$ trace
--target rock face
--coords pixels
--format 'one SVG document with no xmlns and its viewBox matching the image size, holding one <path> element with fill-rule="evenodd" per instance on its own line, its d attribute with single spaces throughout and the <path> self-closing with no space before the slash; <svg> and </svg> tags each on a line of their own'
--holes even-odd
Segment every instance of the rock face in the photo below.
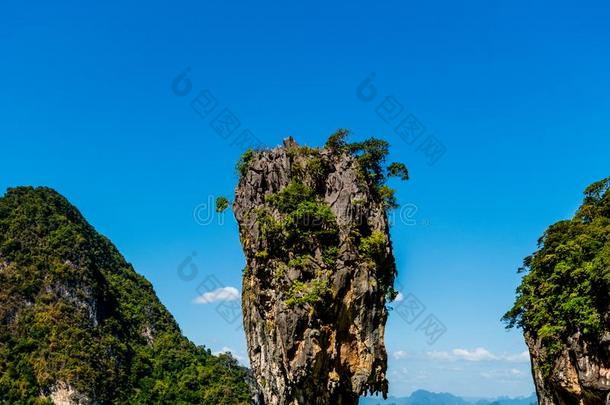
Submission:
<svg viewBox="0 0 610 405">
<path fill-rule="evenodd" d="M 590 344 L 579 334 L 572 335 L 555 361 L 552 373 L 548 376 L 543 373 L 543 360 L 540 355 L 545 349 L 544 344 L 539 340 L 534 340 L 526 334 L 526 340 L 532 360 L 532 368 L 540 405 L 569 405 L 574 404 L 585 405 L 610 404 L 610 365 L 608 361 L 610 350 L 610 334 L 607 333 L 600 343 Z"/>
<path fill-rule="evenodd" d="M 385 376 L 387 358 L 384 342 L 384 326 L 387 318 L 386 297 L 392 289 L 395 273 L 395 264 L 388 232 L 388 224 L 383 203 L 363 176 L 357 159 L 349 153 L 300 147 L 289 137 L 281 147 L 252 154 L 241 166 L 242 173 L 235 195 L 233 209 L 239 225 L 240 237 L 247 261 L 243 277 L 243 317 L 251 366 L 267 405 L 286 404 L 357 404 L 359 396 L 368 393 L 387 393 L 387 380 Z"/>
</svg>

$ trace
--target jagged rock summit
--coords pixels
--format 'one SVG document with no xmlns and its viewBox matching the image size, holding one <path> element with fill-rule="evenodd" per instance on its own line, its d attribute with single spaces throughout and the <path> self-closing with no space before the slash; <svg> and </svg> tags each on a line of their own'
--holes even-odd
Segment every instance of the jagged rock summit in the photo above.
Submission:
<svg viewBox="0 0 610 405">
<path fill-rule="evenodd" d="M 208 349 L 196 346 L 183 336 L 174 319 L 158 299 L 151 284 L 134 270 L 108 239 L 99 234 L 65 198 L 49 188 L 20 187 L 11 189 L 0 200 L 0 404 L 54 404 L 58 405 L 101 404 L 252 404 L 245 371 L 228 355 L 212 356 Z"/>
<path fill-rule="evenodd" d="M 394 297 L 393 284 L 396 272 L 386 211 L 391 206 L 395 206 L 392 190 L 382 184 L 381 165 L 387 153 L 387 142 L 373 139 L 357 145 L 344 143 L 345 132 L 339 132 L 322 148 L 301 147 L 290 137 L 281 146 L 270 150 L 246 152 L 238 164 L 241 176 L 235 194 L 233 209 L 239 225 L 240 237 L 247 261 L 243 276 L 242 306 L 250 363 L 267 405 L 290 404 L 357 404 L 359 396 L 368 393 L 387 393 L 388 387 L 386 376 L 387 356 L 384 344 L 384 328 L 388 314 L 386 303 Z"/>
</svg>

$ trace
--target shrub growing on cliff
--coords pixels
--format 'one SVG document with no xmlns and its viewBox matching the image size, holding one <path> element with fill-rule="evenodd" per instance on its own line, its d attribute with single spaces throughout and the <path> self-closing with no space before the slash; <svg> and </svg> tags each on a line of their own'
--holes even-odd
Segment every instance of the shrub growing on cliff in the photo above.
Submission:
<svg viewBox="0 0 610 405">
<path fill-rule="evenodd" d="M 395 190 L 386 185 L 382 185 L 378 190 L 378 194 L 383 203 L 385 209 L 388 210 L 398 208 L 398 203 L 395 196 Z"/>
<path fill-rule="evenodd" d="M 384 204 L 387 209 L 393 209 L 399 207 L 394 196 L 394 190 L 385 184 L 389 177 L 397 177 L 404 181 L 409 180 L 409 175 L 408 170 L 405 164 L 400 162 L 393 162 L 386 166 L 385 165 L 386 158 L 389 153 L 389 143 L 384 140 L 372 137 L 360 142 L 348 143 L 347 138 L 351 133 L 345 129 L 340 129 L 330 136 L 325 145 L 326 148 L 337 153 L 349 153 L 357 158 L 364 180 L 370 183 L 379 196 L 386 203 Z"/>
<path fill-rule="evenodd" d="M 394 162 L 387 166 L 387 173 L 388 177 L 398 177 L 402 180 L 405 181 L 409 179 L 409 175 L 408 170 L 404 164 L 405 163 Z"/>
<path fill-rule="evenodd" d="M 370 235 L 361 239 L 360 243 L 359 250 L 362 256 L 374 262 L 376 262 L 384 255 L 384 251 L 387 243 L 386 235 L 382 232 L 378 231 L 373 231 Z"/>
<path fill-rule="evenodd" d="M 229 202 L 227 198 L 223 196 L 219 196 L 221 197 L 217 197 L 216 202 L 216 209 L 215 207 L 216 212 L 221 213 L 225 211 L 228 207 L 229 206 Z"/>
<path fill-rule="evenodd" d="M 308 304 L 313 304 L 321 300 L 324 294 L 328 292 L 328 282 L 326 279 L 318 278 L 306 283 L 297 280 L 293 281 L 291 286 L 287 294 L 286 305 L 289 306 Z"/>
<path fill-rule="evenodd" d="M 333 242 L 336 238 L 338 231 L 335 216 L 327 205 L 317 197 L 312 189 L 298 180 L 292 180 L 286 187 L 277 193 L 267 196 L 265 201 L 285 216 L 280 221 L 276 220 L 263 209 L 263 215 L 258 219 L 262 226 L 265 237 L 271 237 L 274 249 L 271 253 L 275 256 L 281 256 L 283 251 L 288 250 L 306 251 L 312 248 L 317 244 L 326 245 Z M 281 239 L 282 246 L 278 243 Z"/>
<path fill-rule="evenodd" d="M 248 168 L 255 154 L 255 152 L 253 149 L 249 148 L 241 155 L 236 165 L 236 169 L 237 171 L 240 175 L 244 175 Z"/>
<path fill-rule="evenodd" d="M 347 144 L 346 139 L 349 135 L 349 130 L 345 129 L 339 129 L 329 137 L 326 142 L 325 147 L 331 150 L 336 151 L 340 151 L 344 150 Z"/>
<path fill-rule="evenodd" d="M 532 255 L 525 258 L 523 267 L 518 271 L 526 273 L 518 290 L 515 305 L 503 316 L 508 328 L 518 326 L 535 339 L 542 339 L 546 349 L 546 357 L 543 371 L 548 374 L 552 369 L 554 360 L 570 335 L 580 333 L 586 337 L 595 340 L 608 329 L 607 321 L 610 302 L 610 177 L 593 184 L 586 189 L 583 203 L 573 219 L 561 221 L 549 227 L 539 241 L 539 249 Z"/>
<path fill-rule="evenodd" d="M 302 181 L 296 180 L 292 180 L 286 187 L 277 193 L 266 196 L 265 200 L 282 213 L 289 213 L 295 211 L 302 202 L 311 201 L 314 199 L 314 193 L 312 189 L 304 184 Z"/>
</svg>

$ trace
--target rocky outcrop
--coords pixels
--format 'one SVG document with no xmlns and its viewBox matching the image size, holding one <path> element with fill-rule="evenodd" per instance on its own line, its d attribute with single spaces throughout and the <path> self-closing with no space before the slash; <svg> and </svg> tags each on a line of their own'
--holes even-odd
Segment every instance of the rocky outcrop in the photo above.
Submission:
<svg viewBox="0 0 610 405">
<path fill-rule="evenodd" d="M 387 358 L 384 342 L 384 326 L 387 318 L 386 297 L 392 291 L 395 269 L 384 204 L 372 184 L 367 182 L 357 159 L 349 153 L 328 149 L 313 149 L 299 146 L 289 137 L 282 147 L 254 153 L 241 165 L 242 173 L 236 192 L 233 209 L 239 225 L 240 237 L 247 261 L 243 277 L 243 316 L 250 363 L 267 405 L 286 404 L 357 404 L 359 396 L 368 393 L 387 393 L 388 385 L 385 374 Z"/>
<path fill-rule="evenodd" d="M 560 221 L 548 227 L 538 242 L 538 250 L 525 258 L 520 272 L 526 272 L 521 284 L 517 289 L 517 297 L 513 306 L 503 317 L 509 327 L 522 327 L 531 358 L 533 375 L 540 404 L 547 405 L 577 404 L 581 405 L 610 404 L 610 285 L 609 281 L 610 255 L 610 176 L 592 184 L 585 189 L 583 202 L 572 219 Z"/>
<path fill-rule="evenodd" d="M 64 382 L 59 382 L 52 388 L 50 393 L 49 398 L 54 405 L 83 405 L 90 404 L 91 400 L 86 397 L 81 395 L 77 392 L 68 384 Z"/>
<path fill-rule="evenodd" d="M 540 405 L 569 405 L 574 404 L 587 405 L 610 404 L 610 366 L 609 362 L 610 344 L 610 333 L 606 333 L 602 341 L 594 345 L 587 341 L 579 334 L 572 335 L 563 349 L 556 359 L 549 375 L 544 374 L 544 353 L 546 349 L 540 340 L 534 340 L 526 333 L 526 340 L 531 356 L 533 374 Z"/>
</svg>

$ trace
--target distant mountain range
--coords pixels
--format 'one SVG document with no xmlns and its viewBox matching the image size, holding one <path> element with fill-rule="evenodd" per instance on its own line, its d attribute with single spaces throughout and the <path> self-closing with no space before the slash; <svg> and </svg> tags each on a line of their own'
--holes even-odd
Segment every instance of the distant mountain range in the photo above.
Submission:
<svg viewBox="0 0 610 405">
<path fill-rule="evenodd" d="M 496 399 L 482 400 L 469 400 L 447 393 L 435 393 L 423 390 L 417 390 L 407 397 L 389 397 L 386 401 L 379 397 L 368 397 L 360 399 L 359 405 L 526 405 L 537 404 L 537 399 L 535 393 L 528 397 L 516 398 L 501 397 Z"/>
</svg>

